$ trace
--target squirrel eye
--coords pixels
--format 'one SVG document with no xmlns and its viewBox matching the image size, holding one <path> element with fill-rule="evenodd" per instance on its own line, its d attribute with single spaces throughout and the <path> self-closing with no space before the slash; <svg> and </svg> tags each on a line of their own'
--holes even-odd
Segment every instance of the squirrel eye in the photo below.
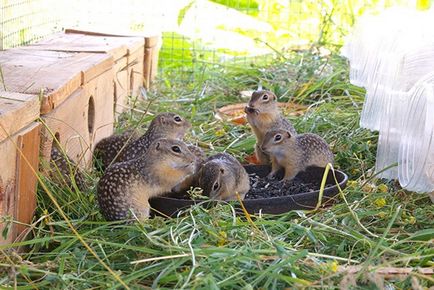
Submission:
<svg viewBox="0 0 434 290">
<path fill-rule="evenodd" d="M 262 98 L 264 100 L 268 100 L 269 98 L 270 97 L 266 94 L 264 94 Z"/>
<path fill-rule="evenodd" d="M 171 148 L 173 152 L 180 153 L 181 151 L 180 147 L 175 145 L 176 146 L 172 146 Z"/>
<path fill-rule="evenodd" d="M 276 141 L 280 141 L 282 139 L 282 135 L 281 134 L 277 134 L 276 136 L 275 134 L 274 140 Z"/>
<path fill-rule="evenodd" d="M 219 183 L 217 182 L 215 182 L 213 186 L 213 189 L 214 191 L 218 189 L 219 187 Z"/>
<path fill-rule="evenodd" d="M 176 116 L 175 115 L 174 120 L 179 123 L 180 122 L 183 120 L 179 117 L 181 116 Z"/>
</svg>

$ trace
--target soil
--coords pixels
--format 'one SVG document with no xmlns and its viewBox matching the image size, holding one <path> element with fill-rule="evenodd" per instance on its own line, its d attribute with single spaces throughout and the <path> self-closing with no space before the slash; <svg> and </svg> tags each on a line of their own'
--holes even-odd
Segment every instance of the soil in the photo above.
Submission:
<svg viewBox="0 0 434 290">
<path fill-rule="evenodd" d="M 311 192 L 316 191 L 320 189 L 320 184 L 321 180 L 314 182 L 308 182 L 310 183 L 303 182 L 303 180 L 297 177 L 289 181 L 285 181 L 277 179 L 271 179 L 264 177 L 260 177 L 255 173 L 250 173 L 249 175 L 251 190 L 246 194 L 245 199 L 258 199 L 285 196 Z M 168 196 L 180 199 L 191 199 L 188 193 L 180 194 L 175 194 L 173 193 Z M 326 187 L 332 186 L 333 184 L 326 183 Z"/>
<path fill-rule="evenodd" d="M 277 197 L 291 195 L 316 191 L 320 189 L 320 183 L 306 183 L 301 180 L 296 178 L 292 180 L 288 181 L 278 180 L 265 178 L 261 178 L 255 173 L 249 174 L 251 190 L 246 194 L 245 199 L 257 199 L 264 198 Z M 326 187 L 332 185 L 326 184 Z"/>
</svg>

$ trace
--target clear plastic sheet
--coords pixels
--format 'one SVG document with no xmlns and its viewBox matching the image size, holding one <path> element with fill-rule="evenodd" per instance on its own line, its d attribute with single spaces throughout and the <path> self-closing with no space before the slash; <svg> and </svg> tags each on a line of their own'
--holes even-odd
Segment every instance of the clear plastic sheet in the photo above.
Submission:
<svg viewBox="0 0 434 290">
<path fill-rule="evenodd" d="M 342 54 L 349 59 L 350 67 L 350 83 L 366 88 L 366 96 L 361 116 L 360 125 L 371 130 L 379 131 L 379 138 L 376 163 L 376 170 L 380 177 L 391 179 L 399 178 L 401 185 L 410 190 L 421 192 L 434 190 L 434 135 L 433 131 L 434 121 L 434 109 L 432 93 L 434 83 L 430 80 L 434 72 L 434 11 L 422 11 L 394 8 L 376 16 L 366 16 L 361 18 L 342 50 Z M 385 169 L 398 162 L 398 166 Z"/>
</svg>

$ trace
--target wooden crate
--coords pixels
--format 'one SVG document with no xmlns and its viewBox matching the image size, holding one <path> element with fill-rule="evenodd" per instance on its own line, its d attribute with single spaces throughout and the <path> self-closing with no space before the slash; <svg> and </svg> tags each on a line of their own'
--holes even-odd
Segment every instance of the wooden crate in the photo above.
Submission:
<svg viewBox="0 0 434 290">
<path fill-rule="evenodd" d="M 113 57 L 114 61 L 114 80 L 113 84 L 114 88 L 115 112 L 119 113 L 123 112 L 128 104 L 128 96 L 137 96 L 140 87 L 143 86 L 143 64 L 145 42 L 143 38 L 137 37 L 120 37 L 108 36 L 88 35 L 84 33 L 58 33 L 50 36 L 43 40 L 23 48 L 27 49 L 31 49 L 52 51 L 73 52 L 107 53 Z"/>
<path fill-rule="evenodd" d="M 41 135 L 41 156 L 49 160 L 54 136 L 58 136 L 59 141 L 71 159 L 83 167 L 90 166 L 93 145 L 101 139 L 112 134 L 114 117 L 113 110 L 113 81 L 114 77 L 112 56 L 104 53 L 76 53 L 38 50 L 34 49 L 12 49 L 0 52 L 0 65 L 2 69 L 4 81 L 3 89 L 20 93 L 29 93 L 41 96 L 41 122 L 43 123 Z"/>
<path fill-rule="evenodd" d="M 0 173 L 0 220 L 0 234 L 7 227 L 8 229 L 6 238 L 0 235 L 0 245 L 12 242 L 25 230 L 32 219 L 36 205 L 36 193 L 37 179 L 36 175 L 38 171 L 40 132 L 40 123 L 34 122 L 39 116 L 40 106 L 39 97 L 35 95 L 30 95 L 7 92 L 0 92 L 0 150 L 1 154 Z"/>
<path fill-rule="evenodd" d="M 149 89 L 153 80 L 154 80 L 158 70 L 158 63 L 159 51 L 161 47 L 162 43 L 161 33 L 149 32 L 141 32 L 133 33 L 129 31 L 119 30 L 120 31 L 107 30 L 103 27 L 96 28 L 92 28 L 84 27 L 85 28 L 73 29 L 66 29 L 64 33 L 71 34 L 77 33 L 96 36 L 128 37 L 139 37 L 144 39 L 145 43 L 144 55 L 143 62 L 143 72 L 144 86 Z"/>
</svg>

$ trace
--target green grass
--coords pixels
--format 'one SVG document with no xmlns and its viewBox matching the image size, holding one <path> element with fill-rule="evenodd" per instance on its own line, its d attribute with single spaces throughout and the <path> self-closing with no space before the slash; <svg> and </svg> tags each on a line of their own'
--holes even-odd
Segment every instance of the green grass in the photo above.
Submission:
<svg viewBox="0 0 434 290">
<path fill-rule="evenodd" d="M 155 218 L 145 222 L 128 225 L 104 222 L 99 212 L 95 200 L 95 186 L 99 177 L 94 173 L 89 173 L 89 189 L 84 192 L 60 187 L 48 179 L 43 180 L 46 190 L 40 187 L 38 193 L 38 210 L 32 226 L 32 239 L 13 244 L 0 246 L 0 288 L 37 289 L 121 289 L 123 282 L 133 289 L 153 288 L 166 289 L 281 289 L 285 287 L 331 288 L 376 289 L 385 285 L 407 290 L 414 285 L 429 287 L 434 285 L 433 277 L 415 272 L 401 279 L 393 278 L 385 281 L 381 275 L 367 273 L 368 267 L 433 267 L 434 208 L 428 196 L 405 191 L 394 182 L 373 179 L 377 135 L 358 126 L 364 91 L 349 84 L 346 62 L 337 56 L 322 57 L 305 52 L 284 54 L 267 65 L 253 64 L 247 67 L 231 66 L 221 67 L 204 63 L 187 77 L 169 71 L 162 75 L 154 90 L 148 93 L 147 101 L 135 102 L 135 109 L 144 110 L 148 107 L 151 112 L 178 111 L 191 120 L 193 128 L 187 139 L 200 144 L 210 153 L 226 150 L 241 159 L 253 150 L 254 139 L 249 128 L 216 121 L 213 114 L 216 108 L 242 100 L 238 92 L 260 86 L 274 90 L 282 99 L 308 105 L 309 109 L 303 117 L 289 117 L 299 132 L 315 132 L 324 137 L 331 145 L 336 157 L 336 167 L 348 173 L 351 179 L 334 206 L 311 212 L 296 211 L 276 216 L 265 215 L 253 217 L 254 226 L 245 217 L 235 215 L 231 205 L 224 204 L 208 209 L 197 206 L 185 211 L 184 215 L 173 219 Z M 118 125 L 119 129 L 143 124 L 141 113 L 133 112 L 123 115 Z M 363 270 L 358 274 L 346 275 L 340 272 L 338 267 L 348 265 L 361 266 Z M 318 75 L 314 72 L 326 62 L 331 69 L 328 74 Z M 25 246 L 26 252 L 15 252 L 16 246 Z"/>
</svg>

